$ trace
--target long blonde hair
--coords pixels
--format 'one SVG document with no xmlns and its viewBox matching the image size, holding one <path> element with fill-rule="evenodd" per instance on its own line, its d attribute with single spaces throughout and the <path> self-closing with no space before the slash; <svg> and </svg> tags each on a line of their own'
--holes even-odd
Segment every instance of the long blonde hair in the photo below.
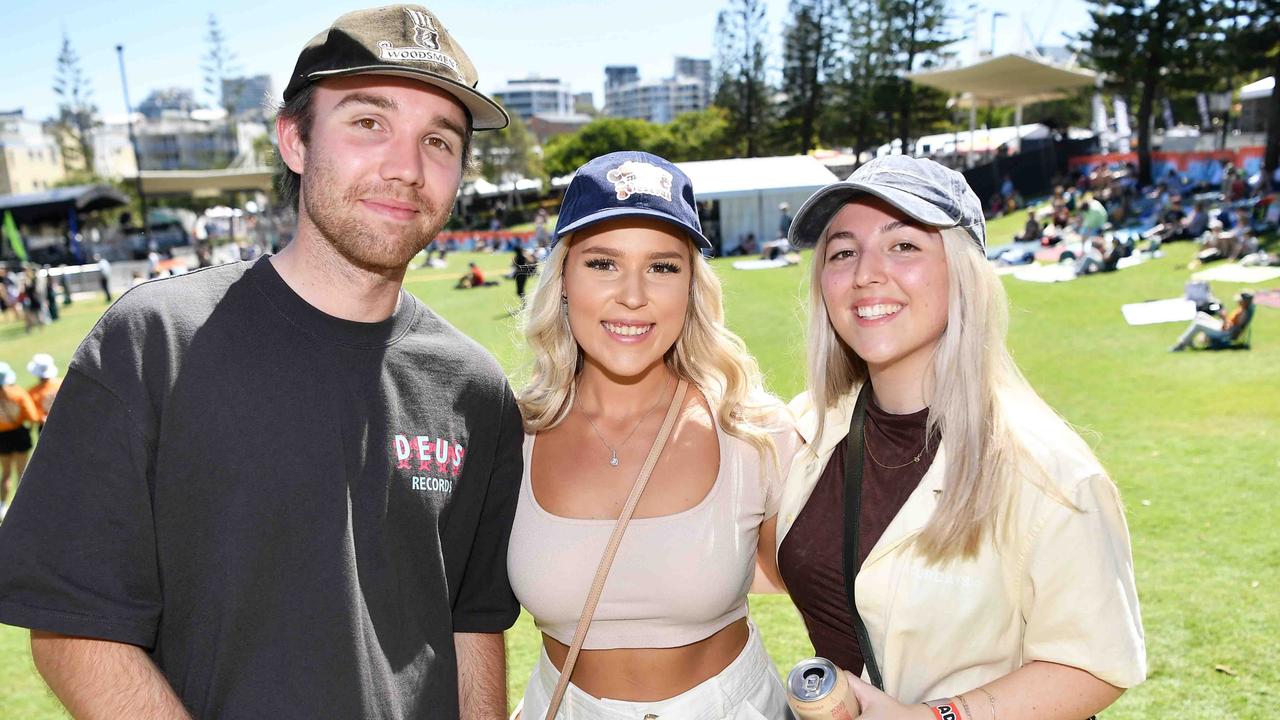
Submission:
<svg viewBox="0 0 1280 720">
<path fill-rule="evenodd" d="M 763 454 L 777 454 L 770 433 L 781 403 L 764 390 L 758 364 L 741 339 L 724 325 L 721 283 L 705 258 L 690 241 L 691 269 L 690 296 L 682 331 L 663 361 L 676 377 L 686 379 L 703 393 L 722 431 L 747 442 Z M 533 356 L 529 382 L 517 396 L 526 432 L 533 433 L 555 427 L 566 417 L 574 402 L 575 380 L 582 366 L 582 352 L 573 336 L 567 315 L 562 308 L 564 271 L 572 236 L 565 237 L 554 247 L 544 263 L 541 278 L 529 304 L 523 322 L 525 337 Z"/>
<path fill-rule="evenodd" d="M 940 229 L 948 268 L 948 322 L 935 350 L 926 383 L 929 405 L 926 437 L 939 433 L 947 444 L 943 481 L 948 491 L 916 541 L 919 552 L 931 562 L 975 556 L 985 536 L 996 531 L 1021 479 L 1029 480 L 1069 507 L 1072 503 L 1048 483 L 1047 475 L 1014 430 L 1005 400 L 1013 398 L 1044 417 L 1052 418 L 1069 437 L 1079 438 L 1035 392 L 1018 369 L 1007 349 L 1008 305 L 1006 291 L 972 238 L 961 228 Z M 836 333 L 826 309 L 821 284 L 827 234 L 824 228 L 813 255 L 810 288 L 810 321 L 808 343 L 808 391 L 818 413 L 820 437 L 824 412 L 868 380 L 867 365 Z M 1082 441 L 1071 449 L 1092 454 Z"/>
</svg>

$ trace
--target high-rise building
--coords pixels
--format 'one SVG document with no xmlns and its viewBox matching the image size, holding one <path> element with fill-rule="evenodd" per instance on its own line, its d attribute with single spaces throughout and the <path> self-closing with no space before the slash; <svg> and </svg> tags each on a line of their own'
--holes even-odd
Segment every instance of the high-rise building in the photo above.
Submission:
<svg viewBox="0 0 1280 720">
<path fill-rule="evenodd" d="M 199 106 L 194 97 L 193 91 L 187 88 L 171 87 L 155 89 L 147 95 L 137 107 L 137 111 L 150 120 L 157 120 L 167 112 L 185 116 L 194 110 Z"/>
<path fill-rule="evenodd" d="M 639 81 L 639 74 L 637 66 L 605 66 L 606 82 L 606 92 L 610 89 L 631 84 Z"/>
<path fill-rule="evenodd" d="M 137 175 L 138 164 L 128 133 L 127 122 L 113 122 L 108 120 L 90 131 L 94 156 L 94 171 L 97 176 L 112 179 L 130 178 Z"/>
<path fill-rule="evenodd" d="M 261 122 L 226 117 L 222 110 L 196 110 L 187 117 L 166 117 L 153 121 L 149 120 L 135 125 L 135 134 L 138 145 L 137 164 L 141 170 L 189 170 L 218 169 L 252 161 L 254 139 L 268 135 L 267 127 Z"/>
<path fill-rule="evenodd" d="M 711 61 L 707 59 L 692 58 L 677 56 L 675 60 L 675 76 L 681 76 L 697 78 L 709 89 L 711 85 Z"/>
<path fill-rule="evenodd" d="M 267 108 L 271 107 L 276 100 L 270 75 L 263 74 L 254 76 L 234 78 L 223 78 L 222 86 L 223 107 L 228 109 L 236 116 L 245 116 L 260 119 L 267 117 Z"/>
<path fill-rule="evenodd" d="M 493 93 L 493 97 L 511 114 L 519 116 L 522 120 L 527 121 L 535 114 L 548 114 L 561 115 L 573 113 L 574 107 L 574 96 L 569 85 L 556 78 L 541 78 L 533 76 L 528 78 L 508 80 L 506 85 Z"/>
<path fill-rule="evenodd" d="M 53 187 L 66 176 L 58 140 L 48 133 L 40 121 L 26 118 L 23 111 L 19 110 L 0 113 L 0 195 L 37 192 Z"/>
<path fill-rule="evenodd" d="M 606 67 L 606 91 L 604 114 L 611 117 L 636 118 L 658 123 L 669 122 L 682 113 L 698 111 L 706 108 L 710 101 L 710 61 L 679 57 L 675 61 L 675 71 L 672 77 L 656 80 L 642 80 L 633 72 L 629 82 L 614 82 L 619 77 L 625 77 L 621 72 L 610 76 L 610 70 L 619 70 L 619 67 Z M 634 71 L 635 67 L 627 66 L 629 70 Z"/>
</svg>

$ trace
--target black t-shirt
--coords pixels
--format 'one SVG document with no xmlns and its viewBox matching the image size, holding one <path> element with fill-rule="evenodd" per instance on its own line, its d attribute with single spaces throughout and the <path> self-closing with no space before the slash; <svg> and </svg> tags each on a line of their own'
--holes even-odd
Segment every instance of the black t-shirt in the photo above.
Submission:
<svg viewBox="0 0 1280 720">
<path fill-rule="evenodd" d="M 505 557 L 522 469 L 520 417 L 505 377 L 491 356 L 404 291 L 394 316 L 380 323 L 355 323 L 325 315 L 292 292 L 266 258 L 144 284 L 119 299 L 79 347 L 0 537 L 0 622 L 139 645 L 147 650 L 188 708 L 200 718 L 420 718 L 458 715 L 454 632 L 501 632 L 513 624 L 519 610 L 507 580 Z"/>
</svg>

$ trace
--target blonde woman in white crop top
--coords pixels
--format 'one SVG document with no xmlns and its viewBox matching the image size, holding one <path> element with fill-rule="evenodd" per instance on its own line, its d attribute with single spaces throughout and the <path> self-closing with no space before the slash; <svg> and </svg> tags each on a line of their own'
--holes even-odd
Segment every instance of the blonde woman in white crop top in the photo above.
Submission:
<svg viewBox="0 0 1280 720">
<path fill-rule="evenodd" d="M 674 428 L 624 536 L 559 713 L 563 718 L 790 718 L 778 675 L 748 617 L 746 597 L 756 566 L 761 526 L 773 524 L 780 493 L 780 477 L 797 445 L 794 427 L 781 404 L 763 392 L 758 368 L 740 340 L 724 327 L 720 284 L 699 250 L 710 246 L 701 231 L 688 178 L 672 164 L 648 153 L 624 152 L 601 156 L 580 168 L 565 195 L 552 249 L 529 307 L 524 329 L 533 354 L 533 375 L 519 398 L 526 425 L 525 472 L 507 560 L 512 587 L 543 635 L 543 650 L 526 690 L 521 712 L 525 720 L 543 719 L 604 547 L 681 379 L 691 385 Z"/>
</svg>

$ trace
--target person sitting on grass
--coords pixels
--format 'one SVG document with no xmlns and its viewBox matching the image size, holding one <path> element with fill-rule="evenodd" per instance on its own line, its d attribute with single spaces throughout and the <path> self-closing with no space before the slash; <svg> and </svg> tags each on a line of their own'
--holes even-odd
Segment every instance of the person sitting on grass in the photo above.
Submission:
<svg viewBox="0 0 1280 720">
<path fill-rule="evenodd" d="M 1035 209 L 1029 209 L 1027 213 L 1027 220 L 1021 235 L 1015 237 L 1015 241 L 1024 242 L 1039 242 L 1043 233 L 1043 227 L 1037 219 Z"/>
<path fill-rule="evenodd" d="M 473 261 L 468 264 L 468 272 L 460 278 L 456 286 L 457 289 L 467 289 L 485 286 L 485 277 L 482 271 Z"/>
<path fill-rule="evenodd" d="M 1207 313 L 1199 312 L 1188 328 L 1174 345 L 1170 348 L 1170 352 L 1178 352 L 1192 347 L 1197 337 L 1203 335 L 1207 342 L 1206 349 L 1216 350 L 1228 347 L 1237 341 L 1248 327 L 1253 317 L 1255 308 L 1253 304 L 1254 292 L 1245 290 L 1237 295 L 1237 307 L 1228 314 L 1225 321 Z"/>
<path fill-rule="evenodd" d="M 1064 202 L 1055 202 L 1050 222 L 1044 229 L 1041 244 L 1045 246 L 1051 246 L 1057 243 L 1071 227 L 1072 221 L 1071 208 Z"/>
<path fill-rule="evenodd" d="M 1209 214 L 1205 201 L 1198 201 L 1190 214 L 1183 215 L 1180 200 L 1175 197 L 1171 205 L 1161 213 L 1158 223 L 1141 235 L 1143 239 L 1165 242 L 1184 239 L 1195 240 L 1209 228 Z"/>
<path fill-rule="evenodd" d="M 1107 270 L 1108 255 L 1104 240 L 1100 237 L 1091 239 L 1082 256 L 1077 262 L 1075 268 L 1075 275 L 1082 276 Z"/>
<path fill-rule="evenodd" d="M 1214 234 L 1204 243 L 1204 249 L 1198 253 L 1197 260 L 1202 263 L 1222 259 L 1235 260 L 1257 251 L 1258 243 L 1251 230 L 1251 222 L 1248 212 L 1242 208 L 1237 208 L 1234 212 L 1234 221 L 1230 227 Z M 1224 220 L 1227 217 L 1224 211 Z"/>
</svg>

